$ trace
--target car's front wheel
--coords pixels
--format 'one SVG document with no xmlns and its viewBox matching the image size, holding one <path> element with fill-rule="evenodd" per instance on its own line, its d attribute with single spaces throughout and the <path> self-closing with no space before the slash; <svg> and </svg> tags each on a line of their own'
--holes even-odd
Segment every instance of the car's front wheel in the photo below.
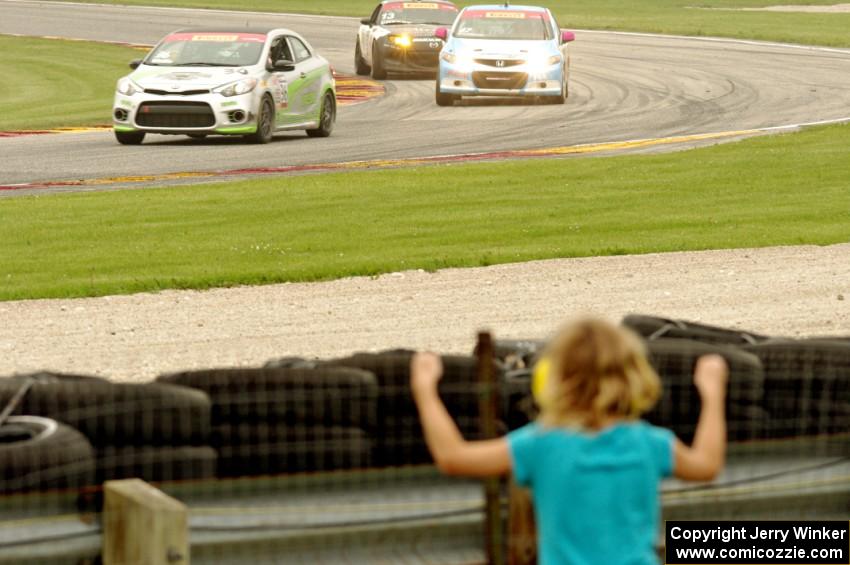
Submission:
<svg viewBox="0 0 850 565">
<path fill-rule="evenodd" d="M 252 134 L 245 136 L 246 140 L 252 143 L 261 144 L 265 144 L 270 142 L 273 136 L 274 130 L 274 107 L 270 98 L 265 96 L 260 106 L 257 118 L 257 130 Z"/>
<path fill-rule="evenodd" d="M 366 63 L 362 56 L 362 52 L 360 46 L 360 41 L 358 40 L 356 44 L 355 53 L 354 60 L 355 58 L 355 66 L 356 74 L 362 76 L 370 75 L 371 68 Z"/>
<path fill-rule="evenodd" d="M 441 91 L 440 84 L 439 73 L 438 75 L 435 87 L 435 98 L 437 105 L 443 107 L 448 106 L 452 106 L 455 101 L 459 99 L 459 96 L 451 94 L 444 93 Z"/>
<path fill-rule="evenodd" d="M 336 101 L 334 96 L 331 92 L 327 92 L 323 100 L 320 117 L 319 128 L 311 129 L 306 130 L 307 135 L 311 137 L 329 137 L 333 130 L 336 118 Z"/>
<path fill-rule="evenodd" d="M 372 58 L 371 75 L 373 79 L 382 80 L 387 78 L 387 74 L 380 52 L 377 42 L 373 45 L 372 52 Z"/>
<path fill-rule="evenodd" d="M 118 142 L 123 145 L 140 145 L 143 141 L 145 137 L 145 132 L 134 131 L 130 132 L 119 131 L 115 131 L 115 136 Z"/>
</svg>

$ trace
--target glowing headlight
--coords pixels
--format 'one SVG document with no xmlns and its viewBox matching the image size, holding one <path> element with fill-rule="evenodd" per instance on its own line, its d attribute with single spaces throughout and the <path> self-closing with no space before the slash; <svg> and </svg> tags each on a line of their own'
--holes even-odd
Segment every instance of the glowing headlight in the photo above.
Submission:
<svg viewBox="0 0 850 565">
<path fill-rule="evenodd" d="M 412 40 L 410 36 L 405 34 L 406 35 L 396 35 L 390 36 L 390 40 L 395 46 L 403 48 L 409 48 L 412 44 Z"/>
<path fill-rule="evenodd" d="M 116 87 L 116 91 L 121 94 L 128 96 L 132 96 L 134 94 L 143 90 L 143 89 L 134 83 L 128 78 L 124 77 L 118 81 Z"/>
<path fill-rule="evenodd" d="M 543 58 L 528 60 L 528 67 L 530 72 L 536 72 L 547 71 L 551 67 L 555 65 L 560 64 L 563 60 L 561 55 L 554 55 L 544 59 Z"/>
<path fill-rule="evenodd" d="M 256 86 L 258 81 L 253 78 L 247 78 L 220 86 L 213 89 L 212 92 L 218 93 L 224 96 L 228 97 L 245 94 L 253 91 Z"/>
</svg>

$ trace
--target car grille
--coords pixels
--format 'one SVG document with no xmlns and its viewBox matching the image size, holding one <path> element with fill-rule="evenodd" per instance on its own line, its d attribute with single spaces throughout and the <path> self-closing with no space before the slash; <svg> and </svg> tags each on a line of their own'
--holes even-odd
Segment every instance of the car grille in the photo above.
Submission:
<svg viewBox="0 0 850 565">
<path fill-rule="evenodd" d="M 524 64 L 526 62 L 523 60 L 497 59 L 475 59 L 475 62 L 482 65 L 500 68 L 505 68 L 517 66 Z"/>
<path fill-rule="evenodd" d="M 523 72 L 506 73 L 500 72 L 485 72 L 473 72 L 472 76 L 473 82 L 477 88 L 488 89 L 493 89 L 514 90 L 523 88 L 527 82 L 528 74 Z"/>
<path fill-rule="evenodd" d="M 215 125 L 215 117 L 211 108 L 207 103 L 199 102 L 146 102 L 141 104 L 136 115 L 136 125 L 147 127 L 178 128 L 203 128 Z"/>
<path fill-rule="evenodd" d="M 210 92 L 208 89 L 190 90 L 176 92 L 172 91 L 168 91 L 156 89 L 145 89 L 144 92 L 148 94 L 158 95 L 163 96 L 171 95 L 182 96 L 186 96 L 206 94 Z"/>
</svg>

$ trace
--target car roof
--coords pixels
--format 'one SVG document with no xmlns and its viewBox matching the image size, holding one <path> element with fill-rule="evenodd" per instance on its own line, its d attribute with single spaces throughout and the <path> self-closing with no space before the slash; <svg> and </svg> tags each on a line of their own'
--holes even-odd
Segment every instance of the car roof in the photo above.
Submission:
<svg viewBox="0 0 850 565">
<path fill-rule="evenodd" d="M 500 4 L 496 4 L 474 5 L 465 7 L 468 10 L 481 10 L 479 9 L 494 10 L 519 11 L 532 12 L 547 12 L 546 8 L 537 6 L 513 5 L 504 3 Z"/>
<path fill-rule="evenodd" d="M 179 29 L 173 33 L 243 33 L 267 35 L 274 32 L 284 32 L 293 34 L 296 33 L 288 29 L 272 27 L 232 26 L 223 26 L 219 27 L 194 27 Z"/>
</svg>

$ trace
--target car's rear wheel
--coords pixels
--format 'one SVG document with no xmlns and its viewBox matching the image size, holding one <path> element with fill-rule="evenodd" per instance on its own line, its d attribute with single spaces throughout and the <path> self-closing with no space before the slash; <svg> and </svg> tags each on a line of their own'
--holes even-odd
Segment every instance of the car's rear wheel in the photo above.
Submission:
<svg viewBox="0 0 850 565">
<path fill-rule="evenodd" d="M 133 131 L 131 132 L 115 131 L 115 136 L 118 142 L 123 145 L 138 145 L 142 143 L 145 137 L 145 132 Z"/>
<path fill-rule="evenodd" d="M 377 43 L 375 43 L 372 48 L 372 58 L 371 75 L 373 79 L 382 80 L 387 78 L 387 73 L 382 59 L 380 54 L 380 50 Z"/>
<path fill-rule="evenodd" d="M 274 107 L 270 98 L 266 95 L 261 104 L 257 119 L 257 130 L 252 134 L 245 136 L 246 140 L 252 143 L 261 144 L 265 144 L 270 142 L 273 136 L 274 130 Z"/>
<path fill-rule="evenodd" d="M 371 68 L 366 63 L 362 56 L 362 52 L 360 46 L 360 41 L 358 40 L 356 44 L 354 60 L 355 58 L 355 66 L 356 74 L 362 76 L 370 75 Z"/>
<path fill-rule="evenodd" d="M 327 92 L 323 100 L 320 117 L 319 127 L 315 129 L 310 129 L 306 130 L 307 135 L 311 137 L 329 137 L 333 130 L 336 118 L 336 103 L 334 95 L 331 92 Z"/>
<path fill-rule="evenodd" d="M 459 96 L 451 94 L 444 93 L 441 91 L 440 84 L 439 73 L 438 75 L 435 87 L 435 99 L 438 106 L 452 106 L 455 101 L 459 99 Z"/>
</svg>

